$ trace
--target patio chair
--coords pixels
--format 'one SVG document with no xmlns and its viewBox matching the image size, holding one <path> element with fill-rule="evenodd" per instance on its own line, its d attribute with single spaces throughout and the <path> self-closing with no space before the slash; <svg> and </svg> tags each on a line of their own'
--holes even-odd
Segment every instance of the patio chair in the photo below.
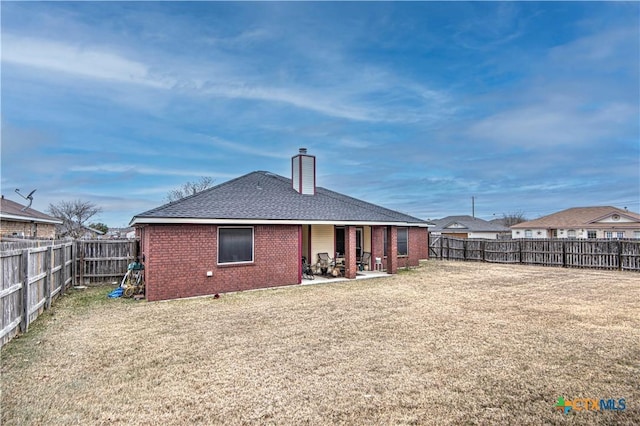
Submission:
<svg viewBox="0 0 640 426">
<path fill-rule="evenodd" d="M 330 257 L 328 253 L 324 252 L 325 253 L 318 253 L 318 259 L 317 268 L 319 268 L 322 274 L 322 275 L 326 275 L 330 268 L 332 269 L 334 265 L 334 260 Z"/>
<path fill-rule="evenodd" d="M 370 267 L 371 253 L 369 252 L 364 252 L 362 256 L 361 257 L 360 261 L 357 262 L 358 270 L 362 271 L 365 269 L 365 265 Z"/>
</svg>

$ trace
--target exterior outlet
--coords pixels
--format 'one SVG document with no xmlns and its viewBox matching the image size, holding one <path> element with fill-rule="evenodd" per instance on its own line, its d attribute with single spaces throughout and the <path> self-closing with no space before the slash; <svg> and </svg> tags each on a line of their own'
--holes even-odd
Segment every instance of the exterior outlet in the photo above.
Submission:
<svg viewBox="0 0 640 426">
<path fill-rule="evenodd" d="M 299 193 L 305 195 L 315 195 L 316 191 L 316 157 L 308 154 L 306 148 L 300 148 L 299 154 L 292 158 L 292 185 L 294 190 Z"/>
</svg>

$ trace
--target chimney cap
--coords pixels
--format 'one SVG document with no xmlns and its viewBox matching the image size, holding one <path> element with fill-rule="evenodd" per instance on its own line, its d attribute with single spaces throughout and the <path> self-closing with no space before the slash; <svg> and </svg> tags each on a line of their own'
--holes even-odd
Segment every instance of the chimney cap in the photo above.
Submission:
<svg viewBox="0 0 640 426">
<path fill-rule="evenodd" d="M 307 148 L 299 148 L 299 153 L 302 154 L 307 154 Z"/>
</svg>

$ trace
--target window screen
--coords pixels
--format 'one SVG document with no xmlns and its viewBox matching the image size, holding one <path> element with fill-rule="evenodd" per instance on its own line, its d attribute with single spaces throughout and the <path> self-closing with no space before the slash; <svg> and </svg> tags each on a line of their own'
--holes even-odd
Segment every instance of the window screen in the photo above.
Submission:
<svg viewBox="0 0 640 426">
<path fill-rule="evenodd" d="M 219 228 L 218 249 L 218 263 L 253 262 L 253 228 Z"/>
<path fill-rule="evenodd" d="M 398 256 L 406 256 L 408 253 L 408 228 L 398 228 L 397 233 L 397 246 Z"/>
<path fill-rule="evenodd" d="M 343 227 L 337 227 L 335 230 L 335 246 L 336 256 L 339 257 L 343 257 L 345 254 L 345 228 Z"/>
</svg>

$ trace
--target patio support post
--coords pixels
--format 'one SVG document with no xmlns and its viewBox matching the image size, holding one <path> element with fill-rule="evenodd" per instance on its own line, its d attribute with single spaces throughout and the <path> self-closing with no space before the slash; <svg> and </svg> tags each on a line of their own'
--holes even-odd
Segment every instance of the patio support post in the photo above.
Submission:
<svg viewBox="0 0 640 426">
<path fill-rule="evenodd" d="M 397 244 L 397 226 L 387 226 L 387 249 L 388 253 L 387 260 L 387 273 L 392 274 L 396 274 L 397 272 L 398 259 Z"/>
<path fill-rule="evenodd" d="M 371 254 L 372 252 L 371 266 L 372 270 L 375 270 L 375 259 L 377 258 L 384 259 L 384 231 L 383 227 L 379 226 L 372 226 L 371 231 L 372 235 Z"/>
<path fill-rule="evenodd" d="M 351 279 L 355 279 L 357 272 L 356 245 L 356 228 L 353 226 L 345 226 L 345 277 Z"/>
</svg>

